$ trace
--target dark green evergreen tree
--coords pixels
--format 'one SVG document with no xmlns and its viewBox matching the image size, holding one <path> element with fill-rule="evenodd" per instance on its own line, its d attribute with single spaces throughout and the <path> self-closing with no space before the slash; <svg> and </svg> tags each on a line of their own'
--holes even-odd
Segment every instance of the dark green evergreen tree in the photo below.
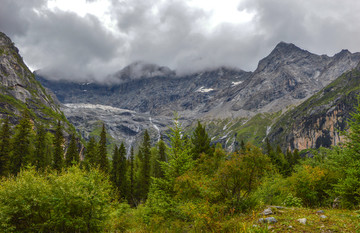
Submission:
<svg viewBox="0 0 360 233">
<path fill-rule="evenodd" d="M 162 162 L 166 162 L 166 145 L 164 141 L 163 142 L 163 137 L 161 136 L 159 141 L 157 145 L 158 147 L 157 151 L 158 153 L 157 159 L 156 159 L 154 167 L 154 177 L 163 178 L 164 176 L 164 172 L 161 165 Z"/>
<path fill-rule="evenodd" d="M 119 148 L 119 162 L 118 181 L 118 187 L 122 198 L 126 198 L 128 194 L 127 189 L 128 186 L 126 176 L 127 169 L 126 158 L 126 153 L 127 155 L 126 149 L 124 143 L 121 143 L 120 147 Z"/>
<path fill-rule="evenodd" d="M 35 145 L 34 164 L 37 170 L 40 171 L 44 171 L 47 165 L 48 160 L 47 159 L 47 147 L 46 142 L 47 144 L 46 137 L 46 131 L 43 125 L 40 124 L 37 128 L 36 136 L 35 141 Z"/>
<path fill-rule="evenodd" d="M 11 147 L 11 140 L 12 134 L 10 124 L 9 122 L 9 118 L 5 118 L 1 128 L 0 135 L 0 176 L 4 176 L 8 174 L 9 172 L 9 163 Z"/>
<path fill-rule="evenodd" d="M 109 171 L 109 163 L 107 155 L 107 151 L 106 144 L 107 141 L 106 136 L 106 131 L 105 126 L 103 123 L 102 130 L 102 131 L 100 135 L 100 139 L 98 149 L 98 159 L 99 167 L 102 171 L 107 172 Z"/>
<path fill-rule="evenodd" d="M 64 152 L 63 148 L 64 140 L 61 123 L 62 122 L 58 121 L 54 136 L 53 143 L 54 148 L 53 161 L 53 169 L 58 170 L 56 171 L 61 171 L 63 167 L 64 159 Z"/>
<path fill-rule="evenodd" d="M 150 170 L 151 166 L 150 161 L 151 153 L 150 149 L 151 149 L 150 141 L 150 137 L 147 130 L 145 130 L 142 144 L 140 149 L 141 153 L 142 160 L 141 163 L 140 182 L 141 186 L 140 187 L 141 193 L 140 191 L 141 196 L 141 200 L 145 201 L 147 197 L 148 191 L 149 193 L 150 183 Z"/>
<path fill-rule="evenodd" d="M 117 189 L 118 187 L 119 174 L 120 160 L 119 150 L 117 146 L 115 144 L 115 146 L 112 158 L 112 168 L 110 174 L 110 179 L 113 184 Z"/>
<path fill-rule="evenodd" d="M 65 158 L 66 166 L 67 167 L 69 167 L 73 165 L 74 164 L 78 164 L 79 162 L 79 154 L 77 145 L 75 135 L 73 134 L 70 141 L 66 155 L 66 160 Z"/>
<path fill-rule="evenodd" d="M 132 146 L 130 150 L 129 165 L 129 191 L 128 198 L 130 204 L 135 205 L 134 200 L 134 196 L 135 178 L 134 160 L 134 150 Z"/>
<path fill-rule="evenodd" d="M 90 167 L 94 167 L 98 166 L 98 163 L 99 159 L 97 158 L 97 154 L 98 146 L 96 141 L 94 137 L 90 137 L 90 138 L 87 144 L 85 152 L 85 156 L 84 160 L 85 166 L 88 170 L 89 168 Z"/>
<path fill-rule="evenodd" d="M 33 153 L 34 151 L 32 141 L 32 127 L 30 121 L 30 117 L 28 112 L 24 111 L 21 119 L 19 123 L 16 127 L 16 132 L 12 142 L 11 165 L 11 172 L 14 176 L 20 171 L 21 167 L 25 166 L 29 164 L 33 163 Z"/>
<path fill-rule="evenodd" d="M 199 158 L 201 153 L 204 153 L 210 155 L 212 154 L 211 150 L 210 141 L 211 141 L 205 129 L 205 126 L 202 126 L 200 122 L 199 120 L 196 128 L 192 135 L 191 140 L 191 142 L 193 146 L 192 151 L 193 159 L 195 160 Z"/>
</svg>

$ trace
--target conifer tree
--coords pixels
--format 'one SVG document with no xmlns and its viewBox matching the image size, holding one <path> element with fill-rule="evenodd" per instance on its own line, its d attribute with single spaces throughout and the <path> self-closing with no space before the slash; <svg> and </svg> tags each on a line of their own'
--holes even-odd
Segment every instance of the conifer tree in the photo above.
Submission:
<svg viewBox="0 0 360 233">
<path fill-rule="evenodd" d="M 58 171 L 61 171 L 63 167 L 63 161 L 64 153 L 63 146 L 64 140 L 61 123 L 59 120 L 56 128 L 53 142 L 54 149 L 53 160 L 53 168 Z"/>
<path fill-rule="evenodd" d="M 12 134 L 9 121 L 9 118 L 5 118 L 1 128 L 0 135 L 0 176 L 4 176 L 8 174 L 9 172 L 9 161 L 10 157 L 11 145 L 10 143 Z"/>
<path fill-rule="evenodd" d="M 99 167 L 102 171 L 107 172 L 109 171 L 109 164 L 107 156 L 107 152 L 106 143 L 107 142 L 106 135 L 105 125 L 103 123 L 102 130 L 102 131 L 100 135 L 100 138 L 98 150 L 98 159 Z"/>
<path fill-rule="evenodd" d="M 210 155 L 211 153 L 210 139 L 205 129 L 201 124 L 199 120 L 196 128 L 191 138 L 191 141 L 193 145 L 192 152 L 194 161 L 195 160 L 199 158 L 201 153 L 204 153 Z"/>
<path fill-rule="evenodd" d="M 73 134 L 70 141 L 66 155 L 66 160 L 65 158 L 66 166 L 67 167 L 69 167 L 73 165 L 74 164 L 78 164 L 79 162 L 79 154 L 77 146 L 76 141 L 75 135 Z"/>
<path fill-rule="evenodd" d="M 141 170 L 140 174 L 141 192 L 140 192 L 142 200 L 146 200 L 147 194 L 149 192 L 150 182 L 150 170 L 151 166 L 150 161 L 151 154 L 150 147 L 151 149 L 150 141 L 150 137 L 147 130 L 145 130 L 143 141 L 140 149 L 141 153 L 142 160 L 141 161 Z"/>
<path fill-rule="evenodd" d="M 99 158 L 98 160 L 97 155 L 98 146 L 96 141 L 94 137 L 90 137 L 89 141 L 87 144 L 85 152 L 85 158 L 84 160 L 87 168 L 90 167 L 94 167 L 98 165 Z"/>
<path fill-rule="evenodd" d="M 115 145 L 115 146 L 112 158 L 112 168 L 110 174 L 110 179 L 114 186 L 118 188 L 118 183 L 119 177 L 118 170 L 119 172 L 120 160 L 119 162 L 120 158 L 119 151 L 117 145 Z"/>
<path fill-rule="evenodd" d="M 163 137 L 161 136 L 159 141 L 157 145 L 158 146 L 157 151 L 157 157 L 155 161 L 154 168 L 154 177 L 163 178 L 164 176 L 164 172 L 161 165 L 162 162 L 166 162 L 166 145 L 164 141 L 163 142 Z"/>
<path fill-rule="evenodd" d="M 120 147 L 119 148 L 119 162 L 118 181 L 118 187 L 122 198 L 126 198 L 128 193 L 127 190 L 127 186 L 126 172 L 127 168 L 126 159 L 126 151 L 124 143 L 121 143 Z"/>
<path fill-rule="evenodd" d="M 128 199 L 130 203 L 134 204 L 134 195 L 135 179 L 134 162 L 134 150 L 132 146 L 131 147 L 130 151 L 129 164 L 129 190 Z"/>
<path fill-rule="evenodd" d="M 144 160 L 141 148 L 136 155 L 134 163 L 134 202 L 135 206 L 140 202 L 143 196 L 144 189 L 143 186 L 143 160 Z"/>
<path fill-rule="evenodd" d="M 24 111 L 21 119 L 19 123 L 16 127 L 16 131 L 15 135 L 13 139 L 12 147 L 11 160 L 11 172 L 14 176 L 20 171 L 21 167 L 25 166 L 25 165 L 33 163 L 33 151 L 34 153 L 32 142 L 32 129 L 30 121 L 30 117 L 28 112 Z"/>
<path fill-rule="evenodd" d="M 35 158 L 34 164 L 36 168 L 39 171 L 44 171 L 47 165 L 47 160 L 46 156 L 47 156 L 46 152 L 47 147 L 46 142 L 46 131 L 43 125 L 40 124 L 37 128 L 37 131 L 35 141 L 35 151 L 34 160 Z"/>
</svg>

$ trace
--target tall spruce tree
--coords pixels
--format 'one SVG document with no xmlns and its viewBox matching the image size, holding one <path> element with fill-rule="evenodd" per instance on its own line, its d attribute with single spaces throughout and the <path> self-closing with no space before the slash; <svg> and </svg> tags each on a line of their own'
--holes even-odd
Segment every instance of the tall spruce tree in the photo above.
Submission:
<svg viewBox="0 0 360 233">
<path fill-rule="evenodd" d="M 116 188 L 118 188 L 118 184 L 119 176 L 118 171 L 119 173 L 120 159 L 119 150 L 117 146 L 115 144 L 115 146 L 112 158 L 112 168 L 110 174 L 110 179 L 113 184 Z"/>
<path fill-rule="evenodd" d="M 39 124 L 41 125 L 38 125 L 36 134 L 35 143 L 35 147 L 34 164 L 37 170 L 40 171 L 44 171 L 47 165 L 47 154 L 46 135 L 46 131 L 43 125 Z"/>
<path fill-rule="evenodd" d="M 30 121 L 30 117 L 28 112 L 24 111 L 21 118 L 19 123 L 16 127 L 16 132 L 12 142 L 11 165 L 11 172 L 14 176 L 20 171 L 21 167 L 25 166 L 25 165 L 33 163 L 33 153 L 34 151 L 32 141 L 32 127 Z"/>
<path fill-rule="evenodd" d="M 128 187 L 126 176 L 127 167 L 126 160 L 126 153 L 127 155 L 126 149 L 124 143 L 121 143 L 120 147 L 119 148 L 119 162 L 118 181 L 118 187 L 122 198 L 126 198 L 128 194 L 127 186 Z"/>
<path fill-rule="evenodd" d="M 85 152 L 85 156 L 84 160 L 85 164 L 85 168 L 86 166 L 88 170 L 89 167 L 94 167 L 98 166 L 98 162 L 99 160 L 97 157 L 98 144 L 97 143 L 94 137 L 90 137 L 90 138 L 87 144 Z"/>
<path fill-rule="evenodd" d="M 79 162 L 79 154 L 77 146 L 75 134 L 73 134 L 70 141 L 66 155 L 66 160 L 65 158 L 66 166 L 68 167 L 72 166 L 74 164 L 78 164 Z"/>
<path fill-rule="evenodd" d="M 191 137 L 191 141 L 193 146 L 192 151 L 193 159 L 197 159 L 199 158 L 201 153 L 205 153 L 206 154 L 211 155 L 211 153 L 210 138 L 209 138 L 204 126 L 202 126 L 200 122 L 199 120 L 196 128 Z"/>
<path fill-rule="evenodd" d="M 54 148 L 53 161 L 53 169 L 58 170 L 56 171 L 61 171 L 63 167 L 64 159 L 64 153 L 63 146 L 64 140 L 61 123 L 62 122 L 58 121 L 54 136 L 53 143 Z"/>
<path fill-rule="evenodd" d="M 166 162 L 166 145 L 163 139 L 162 134 L 159 141 L 157 144 L 157 157 L 155 161 L 154 168 L 154 177 L 162 178 L 164 177 L 164 173 L 163 169 L 161 165 L 161 163 Z"/>
<path fill-rule="evenodd" d="M 102 171 L 107 172 L 109 171 L 109 162 L 107 157 L 107 153 L 106 142 L 107 142 L 106 135 L 106 131 L 105 126 L 103 123 L 102 130 L 102 131 L 100 135 L 100 138 L 98 150 L 99 167 Z"/>
<path fill-rule="evenodd" d="M 134 194 L 135 180 L 135 176 L 134 159 L 134 150 L 132 146 L 131 147 L 130 151 L 129 164 L 129 190 L 128 199 L 131 204 L 135 205 L 134 200 Z"/>
<path fill-rule="evenodd" d="M 0 176 L 4 176 L 8 175 L 9 171 L 9 160 L 10 159 L 11 143 L 10 145 L 12 133 L 9 121 L 9 118 L 5 118 L 1 128 L 0 135 Z"/>
<path fill-rule="evenodd" d="M 149 192 L 150 184 L 150 172 L 151 166 L 150 161 L 151 153 L 150 149 L 151 149 L 150 141 L 150 137 L 147 130 L 145 130 L 144 134 L 143 141 L 140 148 L 142 157 L 141 168 L 140 178 L 141 188 L 141 198 L 144 202 L 146 200 L 148 192 Z"/>
</svg>

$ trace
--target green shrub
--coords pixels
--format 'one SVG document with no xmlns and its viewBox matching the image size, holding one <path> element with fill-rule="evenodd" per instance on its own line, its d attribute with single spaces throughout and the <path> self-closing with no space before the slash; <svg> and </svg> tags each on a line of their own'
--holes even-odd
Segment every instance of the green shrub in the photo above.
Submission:
<svg viewBox="0 0 360 233">
<path fill-rule="evenodd" d="M 300 198 L 294 197 L 290 192 L 287 197 L 285 199 L 283 203 L 285 206 L 290 207 L 301 207 L 302 205 L 302 200 Z"/>
<path fill-rule="evenodd" d="M 21 171 L 16 178 L 12 178 L 4 179 L 0 187 L 0 232 L 99 232 L 103 230 L 109 218 L 111 207 L 111 187 L 107 179 L 103 174 L 96 170 L 88 172 L 83 171 L 76 167 L 72 167 L 68 171 L 57 174 L 53 173 L 45 175 L 37 173 L 33 168 Z"/>
</svg>

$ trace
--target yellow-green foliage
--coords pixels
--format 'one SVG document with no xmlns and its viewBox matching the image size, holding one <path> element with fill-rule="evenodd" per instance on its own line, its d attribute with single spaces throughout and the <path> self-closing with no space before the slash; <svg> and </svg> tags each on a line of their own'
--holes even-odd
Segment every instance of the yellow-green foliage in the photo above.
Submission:
<svg viewBox="0 0 360 233">
<path fill-rule="evenodd" d="M 111 209 L 111 186 L 107 179 L 103 174 L 96 170 L 88 172 L 83 171 L 76 167 L 72 167 L 68 171 L 64 171 L 60 174 L 54 173 L 45 174 L 37 173 L 33 168 L 21 171 L 16 177 L 5 178 L 1 181 L 0 192 L 0 232 L 101 232 L 106 225 L 110 215 Z"/>
</svg>

